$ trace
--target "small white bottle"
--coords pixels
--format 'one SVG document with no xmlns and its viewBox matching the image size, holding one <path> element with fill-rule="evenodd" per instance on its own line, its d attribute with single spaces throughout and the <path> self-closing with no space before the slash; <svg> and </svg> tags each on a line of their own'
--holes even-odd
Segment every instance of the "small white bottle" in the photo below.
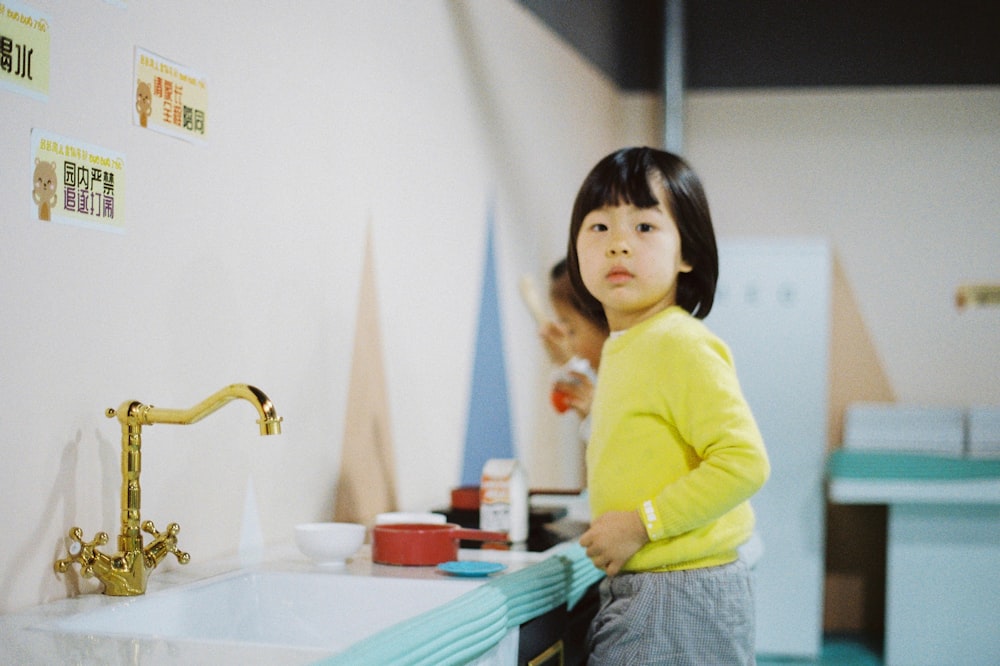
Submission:
<svg viewBox="0 0 1000 666">
<path fill-rule="evenodd" d="M 528 535 L 528 521 L 529 513 L 527 480 L 523 470 L 515 459 L 490 459 L 484 465 L 481 478 L 480 493 L 480 529 L 507 533 L 509 541 L 516 545 L 526 542 Z"/>
</svg>

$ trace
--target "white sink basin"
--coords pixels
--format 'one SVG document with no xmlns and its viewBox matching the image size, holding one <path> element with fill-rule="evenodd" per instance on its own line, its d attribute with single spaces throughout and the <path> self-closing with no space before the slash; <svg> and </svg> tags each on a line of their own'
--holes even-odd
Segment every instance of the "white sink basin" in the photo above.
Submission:
<svg viewBox="0 0 1000 666">
<path fill-rule="evenodd" d="M 49 631 L 206 642 L 219 642 L 322 649 L 337 652 L 362 639 L 392 625 L 441 605 L 480 585 L 481 581 L 445 578 L 433 580 L 336 574 L 317 572 L 262 572 L 241 572 L 161 591 L 46 623 L 38 628 Z"/>
</svg>

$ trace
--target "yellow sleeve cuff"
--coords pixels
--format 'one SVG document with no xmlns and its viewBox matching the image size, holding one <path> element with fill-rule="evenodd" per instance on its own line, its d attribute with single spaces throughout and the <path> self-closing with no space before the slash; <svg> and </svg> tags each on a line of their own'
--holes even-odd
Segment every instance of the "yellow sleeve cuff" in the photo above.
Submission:
<svg viewBox="0 0 1000 666">
<path fill-rule="evenodd" d="M 652 541 L 659 540 L 665 536 L 665 530 L 661 519 L 652 500 L 646 500 L 641 506 L 639 512 L 648 537 Z"/>
</svg>

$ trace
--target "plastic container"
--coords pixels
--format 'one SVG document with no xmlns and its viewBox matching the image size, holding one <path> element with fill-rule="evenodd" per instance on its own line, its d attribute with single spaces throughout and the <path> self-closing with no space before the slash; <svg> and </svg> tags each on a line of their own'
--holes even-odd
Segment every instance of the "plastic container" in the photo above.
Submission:
<svg viewBox="0 0 1000 666">
<path fill-rule="evenodd" d="M 485 463 L 482 474 L 480 489 L 480 529 L 507 533 L 509 541 L 515 544 L 523 543 L 527 540 L 529 524 L 529 509 L 527 479 L 522 468 L 515 459 L 490 459 Z"/>
<path fill-rule="evenodd" d="M 462 486 L 451 490 L 451 508 L 459 510 L 473 510 L 478 511 L 480 507 L 480 486 Z"/>
<path fill-rule="evenodd" d="M 565 364 L 553 372 L 551 380 L 553 384 L 560 383 L 575 383 L 579 381 L 572 373 L 578 373 L 587 376 L 592 383 L 596 383 L 596 374 L 588 361 L 580 357 L 574 356 Z M 550 398 L 554 409 L 559 413 L 564 413 L 570 409 L 569 395 L 559 390 L 553 385 Z"/>
</svg>

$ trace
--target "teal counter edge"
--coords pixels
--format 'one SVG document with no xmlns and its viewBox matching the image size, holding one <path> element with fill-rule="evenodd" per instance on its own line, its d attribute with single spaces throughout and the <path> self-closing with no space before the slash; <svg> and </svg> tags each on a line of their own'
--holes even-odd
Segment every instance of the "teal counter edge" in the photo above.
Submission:
<svg viewBox="0 0 1000 666">
<path fill-rule="evenodd" d="M 1000 478 L 1000 459 L 975 458 L 915 453 L 841 449 L 831 452 L 827 464 L 827 472 L 830 479 L 866 479 L 919 480 L 959 480 Z"/>
<path fill-rule="evenodd" d="M 497 645 L 508 631 L 565 603 L 571 610 L 590 586 L 604 577 L 604 573 L 593 566 L 579 544 L 570 544 L 533 566 L 496 578 L 456 599 L 360 641 L 343 652 L 315 663 L 324 666 L 355 666 L 392 664 L 407 665 L 426 665 L 463 664 L 480 656 Z"/>
</svg>

